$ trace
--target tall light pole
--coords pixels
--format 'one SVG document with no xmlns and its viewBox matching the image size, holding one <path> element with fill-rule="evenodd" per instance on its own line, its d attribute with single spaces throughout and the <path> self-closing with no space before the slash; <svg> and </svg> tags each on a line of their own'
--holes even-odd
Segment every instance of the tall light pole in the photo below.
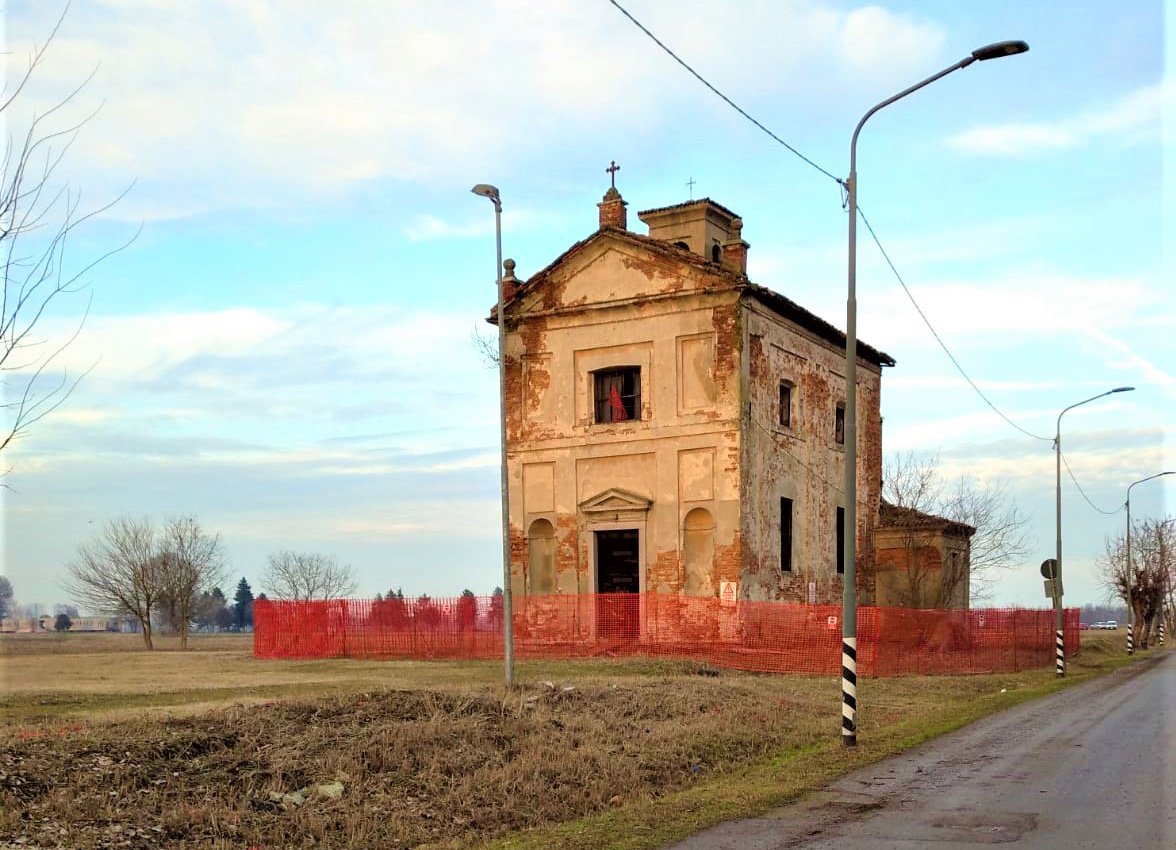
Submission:
<svg viewBox="0 0 1176 850">
<path fill-rule="evenodd" d="M 474 194 L 489 198 L 494 205 L 495 215 L 497 260 L 496 264 L 497 302 L 496 318 L 498 334 L 498 359 L 500 415 L 501 471 L 500 477 L 501 491 L 501 508 L 503 575 L 504 678 L 507 688 L 512 686 L 514 678 L 513 612 L 511 581 L 507 445 L 506 379 L 505 366 L 505 325 L 503 311 L 503 281 L 501 217 L 502 207 L 498 188 L 487 184 L 478 184 L 471 189 Z"/>
<path fill-rule="evenodd" d="M 1164 471 L 1136 481 L 1127 487 L 1126 510 L 1127 529 L 1126 534 L 1126 597 L 1128 616 L 1127 655 L 1133 654 L 1134 648 L 1134 635 L 1135 623 L 1132 602 L 1132 593 L 1133 571 L 1131 553 L 1131 519 L 1130 500 L 1131 490 L 1134 486 L 1159 477 L 1176 474 L 1176 471 Z"/>
<path fill-rule="evenodd" d="M 1056 580 L 1059 584 L 1054 586 L 1059 588 L 1063 576 L 1062 551 L 1061 475 L 1060 426 L 1063 415 L 1070 410 L 1109 395 L 1122 392 L 1133 391 L 1135 387 L 1118 387 L 1066 407 L 1058 415 L 1054 441 L 1056 474 Z M 1056 657 L 1056 675 L 1062 678 L 1065 674 L 1064 615 L 1062 592 L 1054 592 Z"/>
<path fill-rule="evenodd" d="M 857 200 L 856 149 L 858 137 L 866 121 L 879 110 L 947 75 L 975 62 L 1022 53 L 1029 49 L 1025 41 L 1005 41 L 979 48 L 969 56 L 874 106 L 859 121 L 852 135 L 850 157 L 850 173 L 846 183 L 849 219 L 847 322 L 846 327 L 845 450 L 845 495 L 843 541 L 844 563 L 843 590 L 843 668 L 842 741 L 848 747 L 857 743 L 856 642 L 856 474 L 857 443 L 856 388 L 856 234 Z"/>
</svg>

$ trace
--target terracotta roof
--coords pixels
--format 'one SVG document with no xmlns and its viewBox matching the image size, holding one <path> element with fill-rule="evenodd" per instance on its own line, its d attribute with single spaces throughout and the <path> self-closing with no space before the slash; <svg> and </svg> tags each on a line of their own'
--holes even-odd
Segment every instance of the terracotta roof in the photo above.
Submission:
<svg viewBox="0 0 1176 850">
<path fill-rule="evenodd" d="M 651 213 L 657 213 L 680 209 L 702 204 L 708 204 L 729 215 L 733 218 L 739 217 L 736 213 L 709 198 L 701 198 L 701 199 L 684 202 L 668 206 L 644 210 L 637 213 L 639 219 L 644 216 Z"/>
<path fill-rule="evenodd" d="M 879 528 L 899 528 L 937 530 L 947 535 L 971 537 L 977 530 L 970 525 L 927 513 L 912 508 L 897 506 L 882 499 L 879 510 Z"/>
<path fill-rule="evenodd" d="M 620 228 L 606 226 L 568 248 L 545 267 L 520 284 L 514 294 L 503 306 L 508 310 L 523 294 L 536 288 L 571 255 L 591 243 L 607 237 L 638 246 L 644 249 L 701 269 L 728 282 L 731 287 L 743 290 L 783 317 L 844 350 L 847 338 L 844 332 L 782 295 L 767 287 L 753 283 L 744 276 L 726 269 L 700 255 L 664 240 L 656 239 Z M 895 366 L 895 361 L 891 356 L 858 339 L 858 354 L 865 360 L 879 366 Z M 491 307 L 487 321 L 495 325 L 496 307 Z"/>
</svg>

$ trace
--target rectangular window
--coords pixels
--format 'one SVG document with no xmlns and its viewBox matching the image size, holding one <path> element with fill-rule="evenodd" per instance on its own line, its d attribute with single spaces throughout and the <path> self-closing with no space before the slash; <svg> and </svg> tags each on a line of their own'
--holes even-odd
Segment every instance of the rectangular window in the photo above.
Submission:
<svg viewBox="0 0 1176 850">
<path fill-rule="evenodd" d="M 607 423 L 641 419 L 640 367 L 623 367 L 593 372 L 595 423 Z"/>
<path fill-rule="evenodd" d="M 842 507 L 836 507 L 836 567 L 838 575 L 845 573 L 845 509 Z"/>
<path fill-rule="evenodd" d="M 845 442 L 845 407 L 844 403 L 838 403 L 836 408 L 835 417 L 835 443 L 843 446 Z"/>
<path fill-rule="evenodd" d="M 782 572 L 792 572 L 793 507 L 793 499 L 781 497 L 780 502 L 780 563 Z"/>
<path fill-rule="evenodd" d="M 786 428 L 792 427 L 792 393 L 793 385 L 789 382 L 785 382 L 780 383 L 779 392 L 779 425 Z"/>
</svg>

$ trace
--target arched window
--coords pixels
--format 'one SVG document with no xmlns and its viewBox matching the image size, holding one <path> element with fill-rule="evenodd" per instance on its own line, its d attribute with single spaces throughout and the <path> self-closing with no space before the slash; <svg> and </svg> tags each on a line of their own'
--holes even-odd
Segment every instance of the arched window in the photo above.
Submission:
<svg viewBox="0 0 1176 850">
<path fill-rule="evenodd" d="M 685 250 L 690 250 L 690 247 L 688 243 L 684 241 L 676 241 L 674 245 Z"/>
<path fill-rule="evenodd" d="M 527 592 L 531 594 L 548 594 L 555 591 L 555 535 L 553 525 L 547 519 L 537 519 L 531 525 L 527 536 L 528 550 L 528 573 Z"/>
<path fill-rule="evenodd" d="M 711 250 L 711 261 L 715 263 L 721 263 L 721 247 L 717 244 L 713 244 Z"/>
<path fill-rule="evenodd" d="M 684 522 L 684 552 L 683 556 L 685 577 L 684 594 L 691 596 L 711 596 L 715 595 L 714 568 L 714 525 L 711 513 L 703 508 L 695 508 L 686 515 Z"/>
</svg>

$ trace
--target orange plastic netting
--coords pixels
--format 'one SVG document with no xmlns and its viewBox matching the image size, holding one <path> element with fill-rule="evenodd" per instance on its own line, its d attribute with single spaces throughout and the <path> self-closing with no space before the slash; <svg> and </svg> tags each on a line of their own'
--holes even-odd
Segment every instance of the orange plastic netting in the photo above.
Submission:
<svg viewBox="0 0 1176 850">
<path fill-rule="evenodd" d="M 514 597 L 515 654 L 521 658 L 560 658 L 608 655 L 686 658 L 749 671 L 837 675 L 841 668 L 841 606 L 767 602 L 724 603 L 718 599 L 647 594 L 597 594 L 591 595 Z M 502 597 L 461 597 L 440 599 L 343 600 L 299 602 L 257 600 L 254 609 L 254 655 L 259 658 L 502 658 Z M 858 673 L 873 676 L 1011 671 L 1053 665 L 1055 656 L 1055 618 L 1050 609 L 927 610 L 863 607 L 858 609 Z M 1078 609 L 1065 609 L 1066 654 L 1074 654 L 1079 648 Z"/>
</svg>

